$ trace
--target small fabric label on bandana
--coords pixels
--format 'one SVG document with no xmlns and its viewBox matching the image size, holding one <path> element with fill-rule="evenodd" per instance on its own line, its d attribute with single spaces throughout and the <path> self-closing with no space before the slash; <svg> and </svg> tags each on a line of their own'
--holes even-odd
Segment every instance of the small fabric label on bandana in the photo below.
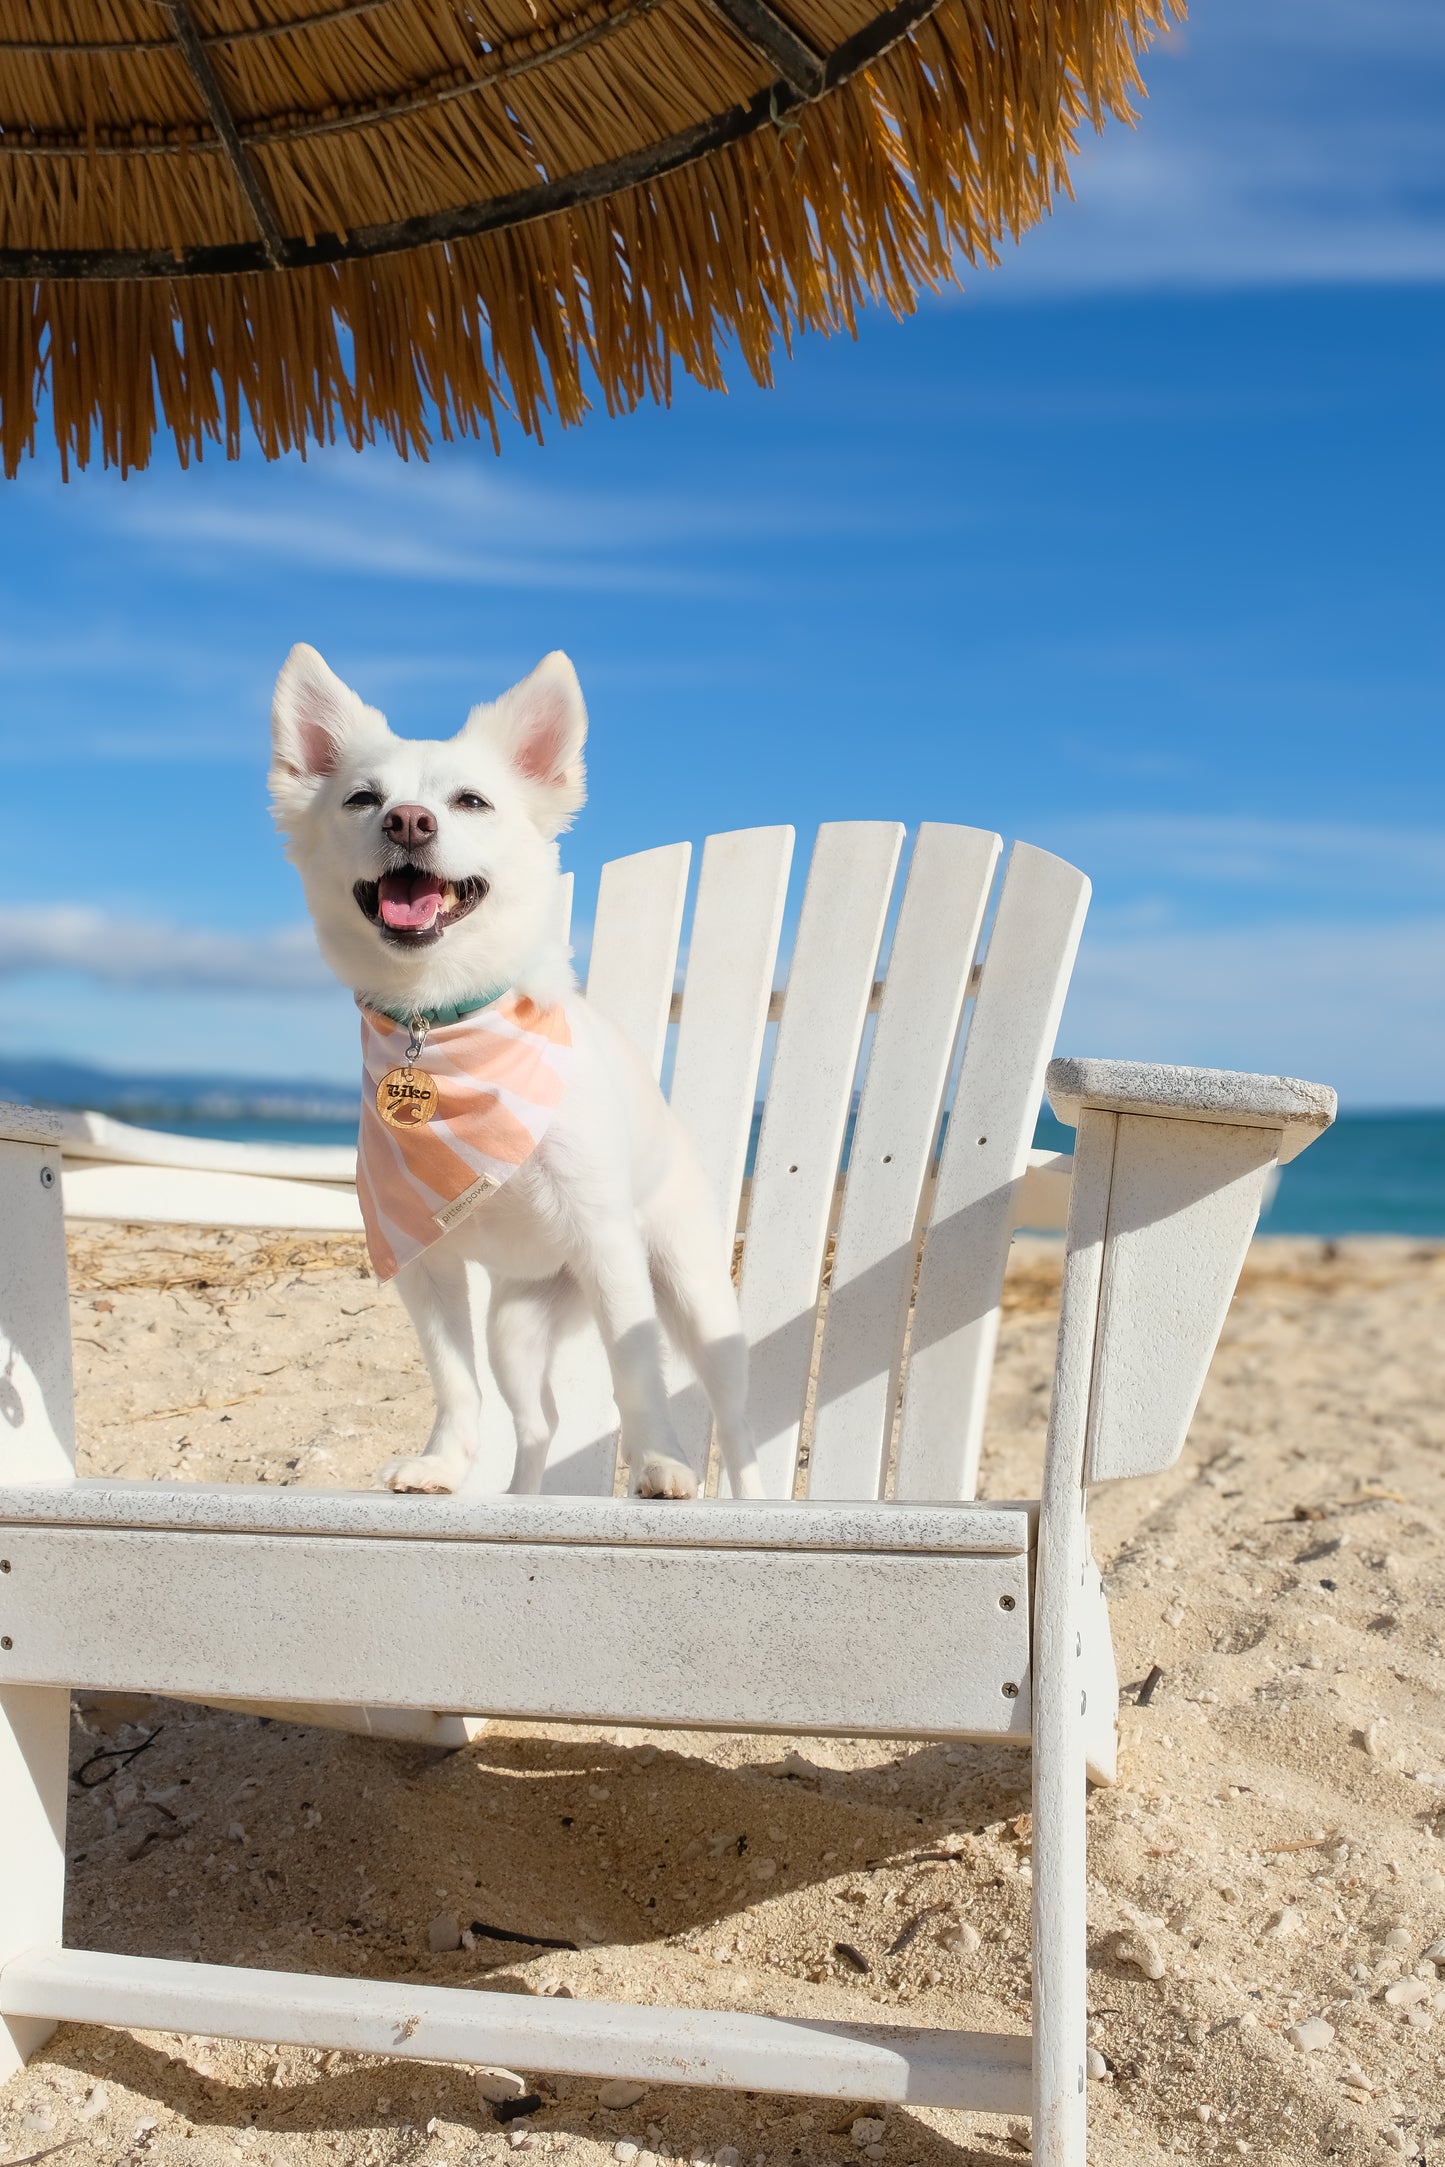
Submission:
<svg viewBox="0 0 1445 2167">
<path fill-rule="evenodd" d="M 519 994 L 509 994 L 484 1009 L 428 1033 L 419 1061 L 439 1092 L 436 1111 L 426 1124 L 402 1130 L 387 1126 L 376 1109 L 376 1089 L 387 1073 L 405 1066 L 410 1030 L 371 1009 L 360 1009 L 365 1082 L 359 1137 L 357 1187 L 371 1263 L 383 1282 L 390 1279 L 508 1181 L 531 1156 L 550 1126 L 568 1077 L 572 1048 L 569 1021 L 562 1007 L 542 1008 Z"/>
</svg>

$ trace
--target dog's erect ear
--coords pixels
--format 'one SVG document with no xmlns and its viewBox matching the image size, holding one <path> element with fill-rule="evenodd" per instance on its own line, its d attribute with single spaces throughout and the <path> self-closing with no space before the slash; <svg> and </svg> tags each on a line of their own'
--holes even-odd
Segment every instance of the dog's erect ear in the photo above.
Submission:
<svg viewBox="0 0 1445 2167">
<path fill-rule="evenodd" d="M 272 760 L 269 783 L 278 810 L 297 808 L 309 799 L 317 783 L 336 768 L 344 750 L 356 737 L 386 730 L 384 719 L 338 679 L 315 649 L 300 643 L 292 649 L 278 677 L 272 704 Z"/>
<path fill-rule="evenodd" d="M 493 703 L 473 710 L 462 734 L 482 738 L 496 746 L 531 788 L 534 821 L 548 836 L 560 834 L 586 801 L 583 749 L 587 732 L 587 715 L 578 677 L 569 657 L 556 650 L 544 658 L 530 675 Z"/>
</svg>

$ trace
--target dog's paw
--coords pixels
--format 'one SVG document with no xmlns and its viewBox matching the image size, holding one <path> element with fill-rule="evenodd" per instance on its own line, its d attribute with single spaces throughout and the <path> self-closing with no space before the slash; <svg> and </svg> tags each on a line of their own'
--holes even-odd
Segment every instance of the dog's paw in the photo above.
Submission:
<svg viewBox="0 0 1445 2167">
<path fill-rule="evenodd" d="M 677 1460 L 654 1454 L 647 1457 L 639 1468 L 633 1492 L 640 1498 L 689 1499 L 697 1496 L 697 1478 L 691 1469 Z"/>
<path fill-rule="evenodd" d="M 455 1466 L 439 1455 L 423 1455 L 393 1459 L 378 1470 L 377 1483 L 396 1492 L 430 1494 L 446 1494 L 455 1490 L 466 1471 L 465 1466 Z"/>
</svg>

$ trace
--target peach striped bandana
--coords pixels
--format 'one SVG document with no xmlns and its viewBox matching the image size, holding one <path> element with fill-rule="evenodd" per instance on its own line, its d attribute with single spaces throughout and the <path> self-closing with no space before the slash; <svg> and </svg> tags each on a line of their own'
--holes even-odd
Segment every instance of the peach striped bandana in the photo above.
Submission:
<svg viewBox="0 0 1445 2167">
<path fill-rule="evenodd" d="M 551 1125 L 567 1079 L 572 1049 L 570 1025 L 563 1007 L 543 1008 L 511 992 L 481 1010 L 430 1030 L 417 1063 L 438 1085 L 438 1107 L 428 1124 L 408 1131 L 390 1128 L 376 1110 L 377 1087 L 390 1070 L 405 1066 L 410 1029 L 364 1006 L 361 1011 L 364 1075 L 358 1156 L 357 1186 L 371 1264 L 384 1282 L 417 1257 L 477 1204 L 503 1186 L 530 1157 Z"/>
</svg>

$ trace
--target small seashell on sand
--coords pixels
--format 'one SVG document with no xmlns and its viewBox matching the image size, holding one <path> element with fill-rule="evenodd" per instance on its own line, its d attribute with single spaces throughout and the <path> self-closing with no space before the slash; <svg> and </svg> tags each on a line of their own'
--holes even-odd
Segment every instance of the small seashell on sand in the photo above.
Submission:
<svg viewBox="0 0 1445 2167">
<path fill-rule="evenodd" d="M 1166 1965 L 1162 1952 L 1149 1935 L 1136 1927 L 1117 1937 L 1114 1952 L 1117 1960 L 1135 1967 L 1149 1980 L 1157 1980 L 1165 1977 Z"/>
<path fill-rule="evenodd" d="M 476 2088 L 481 2101 L 490 2104 L 498 2104 L 525 2096 L 527 2089 L 526 2081 L 519 2075 L 503 2068 L 483 2067 L 476 2072 Z"/>
</svg>

